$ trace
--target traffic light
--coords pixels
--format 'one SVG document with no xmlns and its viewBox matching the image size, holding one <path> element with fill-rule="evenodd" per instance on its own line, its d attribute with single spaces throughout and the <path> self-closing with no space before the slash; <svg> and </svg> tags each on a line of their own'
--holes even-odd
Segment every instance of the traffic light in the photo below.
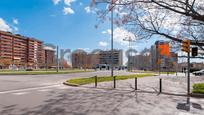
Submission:
<svg viewBox="0 0 204 115">
<path fill-rule="evenodd" d="M 198 54 L 198 47 L 193 47 L 192 50 L 192 56 L 197 56 Z"/>
<path fill-rule="evenodd" d="M 182 41 L 182 51 L 189 53 L 190 51 L 190 40 L 186 40 Z"/>
</svg>

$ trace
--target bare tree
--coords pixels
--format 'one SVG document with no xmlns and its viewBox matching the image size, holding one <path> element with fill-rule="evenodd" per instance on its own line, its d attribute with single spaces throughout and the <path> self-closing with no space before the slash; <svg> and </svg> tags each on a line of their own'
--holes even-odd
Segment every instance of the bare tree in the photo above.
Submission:
<svg viewBox="0 0 204 115">
<path fill-rule="evenodd" d="M 114 10 L 114 23 L 119 26 L 123 26 L 127 29 L 132 32 L 140 38 L 138 39 L 149 39 L 153 36 L 158 35 L 181 43 L 183 39 L 190 39 L 192 45 L 199 45 L 203 50 L 204 43 L 202 42 L 204 35 L 203 36 L 204 30 L 204 0 L 93 0 L 93 4 L 99 9 L 97 13 L 101 23 L 109 19 L 108 11 Z"/>
</svg>

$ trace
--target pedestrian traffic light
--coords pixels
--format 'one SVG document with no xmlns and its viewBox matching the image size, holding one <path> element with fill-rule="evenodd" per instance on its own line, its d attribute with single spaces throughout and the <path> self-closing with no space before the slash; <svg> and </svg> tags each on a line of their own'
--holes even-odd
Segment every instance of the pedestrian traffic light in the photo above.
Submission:
<svg viewBox="0 0 204 115">
<path fill-rule="evenodd" d="M 192 56 L 197 56 L 198 54 L 198 47 L 193 47 L 192 50 Z"/>
<path fill-rule="evenodd" d="M 182 51 L 189 53 L 190 51 L 190 40 L 183 40 L 182 43 Z"/>
</svg>

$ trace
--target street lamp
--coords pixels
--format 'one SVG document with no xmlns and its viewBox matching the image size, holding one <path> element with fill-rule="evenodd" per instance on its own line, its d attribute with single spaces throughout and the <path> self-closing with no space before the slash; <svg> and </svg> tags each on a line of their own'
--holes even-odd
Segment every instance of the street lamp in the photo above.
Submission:
<svg viewBox="0 0 204 115">
<path fill-rule="evenodd" d="M 132 58 L 132 52 L 134 52 L 130 50 L 132 50 L 132 44 L 130 43 L 135 42 L 137 41 L 133 39 L 132 40 L 131 36 L 127 36 L 129 37 L 124 37 L 126 38 L 122 40 L 124 41 L 128 41 L 129 43 L 129 50 L 130 54 L 128 54 L 128 70 L 131 71 L 132 71 L 132 65 L 133 61 L 132 63 L 133 59 L 131 59 L 131 62 L 130 60 L 130 56 Z"/>
<path fill-rule="evenodd" d="M 115 6 L 112 6 L 111 12 L 111 77 L 113 77 L 113 60 L 114 62 L 113 57 L 113 7 Z M 112 5 L 113 5 L 113 0 L 111 4 Z"/>
</svg>

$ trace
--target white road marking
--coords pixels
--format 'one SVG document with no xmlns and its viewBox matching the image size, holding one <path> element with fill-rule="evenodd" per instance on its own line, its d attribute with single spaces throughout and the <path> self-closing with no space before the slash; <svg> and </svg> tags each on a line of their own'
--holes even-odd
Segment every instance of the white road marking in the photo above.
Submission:
<svg viewBox="0 0 204 115">
<path fill-rule="evenodd" d="M 51 89 L 42 89 L 37 91 L 41 92 L 44 92 L 51 91 Z"/>
<path fill-rule="evenodd" d="M 183 112 L 179 112 L 178 115 L 193 115 L 191 113 Z"/>
<path fill-rule="evenodd" d="M 61 83 L 60 85 L 56 85 L 46 86 L 31 88 L 28 88 L 24 89 L 14 90 L 4 91 L 0 92 L 0 94 L 4 94 L 11 93 L 21 92 L 33 90 L 37 90 L 42 89 L 51 88 L 63 86 Z"/>
<path fill-rule="evenodd" d="M 63 87 L 57 87 L 57 89 L 68 89 L 70 87 L 66 86 L 61 86 Z"/>
<path fill-rule="evenodd" d="M 28 92 L 21 92 L 17 93 L 11 93 L 14 95 L 22 95 L 30 93 Z"/>
</svg>

